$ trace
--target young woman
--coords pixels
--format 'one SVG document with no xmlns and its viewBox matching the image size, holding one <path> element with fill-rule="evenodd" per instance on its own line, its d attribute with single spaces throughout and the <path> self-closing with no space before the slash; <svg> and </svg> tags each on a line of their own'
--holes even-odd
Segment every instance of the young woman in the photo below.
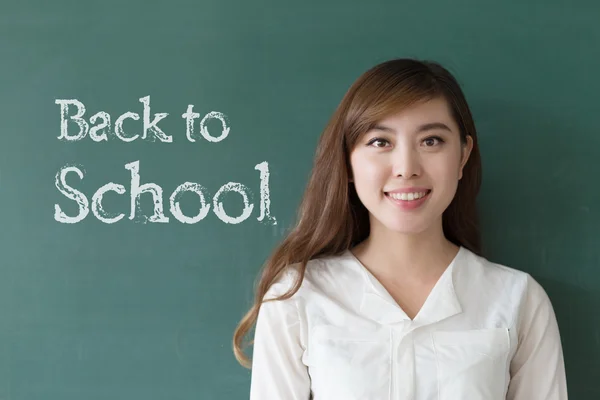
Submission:
<svg viewBox="0 0 600 400">
<path fill-rule="evenodd" d="M 562 347 L 554 311 L 546 292 L 529 274 L 487 260 L 481 255 L 476 201 L 481 179 L 481 164 L 475 127 L 468 105 L 455 78 L 439 64 L 408 59 L 396 59 L 379 64 L 363 74 L 349 89 L 320 139 L 311 177 L 299 211 L 297 224 L 265 264 L 257 291 L 255 304 L 239 324 L 234 337 L 234 352 L 240 363 L 252 368 L 250 400 L 501 400 L 567 400 L 567 392 Z M 242 350 L 244 339 L 255 323 L 253 354 L 251 363 Z"/>
</svg>

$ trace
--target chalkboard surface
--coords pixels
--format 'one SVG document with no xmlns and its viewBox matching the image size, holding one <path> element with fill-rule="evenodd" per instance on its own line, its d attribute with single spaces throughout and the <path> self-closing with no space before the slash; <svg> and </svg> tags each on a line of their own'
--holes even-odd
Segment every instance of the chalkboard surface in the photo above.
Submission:
<svg viewBox="0 0 600 400">
<path fill-rule="evenodd" d="M 600 4 L 590 1 L 351 1 L 126 1 L 56 1 L 4 2 L 0 7 L 0 256 L 0 400 L 247 399 L 250 373 L 235 362 L 231 348 L 233 329 L 250 304 L 257 270 L 293 223 L 311 164 L 317 138 L 349 85 L 366 69 L 389 58 L 412 57 L 439 61 L 458 77 L 471 104 L 478 129 L 484 169 L 480 206 L 485 254 L 490 259 L 531 273 L 546 288 L 557 313 L 564 346 L 570 399 L 600 399 L 600 137 L 597 118 L 600 113 Z"/>
</svg>

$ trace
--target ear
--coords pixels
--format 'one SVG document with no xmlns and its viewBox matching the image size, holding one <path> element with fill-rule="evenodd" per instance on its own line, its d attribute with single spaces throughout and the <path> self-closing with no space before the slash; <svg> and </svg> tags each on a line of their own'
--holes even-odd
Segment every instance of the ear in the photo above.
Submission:
<svg viewBox="0 0 600 400">
<path fill-rule="evenodd" d="M 466 143 L 461 146 L 462 149 L 461 154 L 462 154 L 461 159 L 459 174 L 459 180 L 462 179 L 463 175 L 463 170 L 470 156 L 471 152 L 473 148 L 473 139 L 471 135 L 467 135 L 466 138 Z"/>
</svg>

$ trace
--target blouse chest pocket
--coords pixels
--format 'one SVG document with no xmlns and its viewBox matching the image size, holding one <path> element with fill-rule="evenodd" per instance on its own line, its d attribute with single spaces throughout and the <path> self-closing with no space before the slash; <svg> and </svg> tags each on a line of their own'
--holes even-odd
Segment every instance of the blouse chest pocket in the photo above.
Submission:
<svg viewBox="0 0 600 400">
<path fill-rule="evenodd" d="M 505 400 L 505 393 L 508 381 L 508 357 L 510 349 L 510 339 L 509 330 L 505 328 L 462 331 L 440 331 L 432 333 L 438 374 L 438 380 L 439 400 L 467 399 L 472 400 Z"/>
<path fill-rule="evenodd" d="M 332 326 L 319 326 L 314 328 L 311 336 L 309 354 L 309 369 L 315 400 L 389 400 L 390 348 L 389 331 L 385 330 L 369 331 L 361 331 Z"/>
</svg>

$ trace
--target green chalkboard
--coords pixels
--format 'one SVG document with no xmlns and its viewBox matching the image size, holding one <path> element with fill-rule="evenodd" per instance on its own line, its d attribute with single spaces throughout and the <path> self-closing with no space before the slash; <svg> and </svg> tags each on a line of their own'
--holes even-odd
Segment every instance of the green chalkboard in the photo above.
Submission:
<svg viewBox="0 0 600 400">
<path fill-rule="evenodd" d="M 483 186 L 479 200 L 486 257 L 531 273 L 546 289 L 557 312 L 564 348 L 571 399 L 600 399 L 600 154 L 598 127 L 600 80 L 600 6 L 597 2 L 531 1 L 313 1 L 54 1 L 4 2 L 0 9 L 0 400 L 247 399 L 250 373 L 236 363 L 230 346 L 234 328 L 251 303 L 255 277 L 261 265 L 292 224 L 308 176 L 317 139 L 348 86 L 367 68 L 392 57 L 414 57 L 439 61 L 458 77 L 470 102 L 478 129 L 483 162 Z M 139 203 L 130 194 L 140 190 Z"/>
</svg>

